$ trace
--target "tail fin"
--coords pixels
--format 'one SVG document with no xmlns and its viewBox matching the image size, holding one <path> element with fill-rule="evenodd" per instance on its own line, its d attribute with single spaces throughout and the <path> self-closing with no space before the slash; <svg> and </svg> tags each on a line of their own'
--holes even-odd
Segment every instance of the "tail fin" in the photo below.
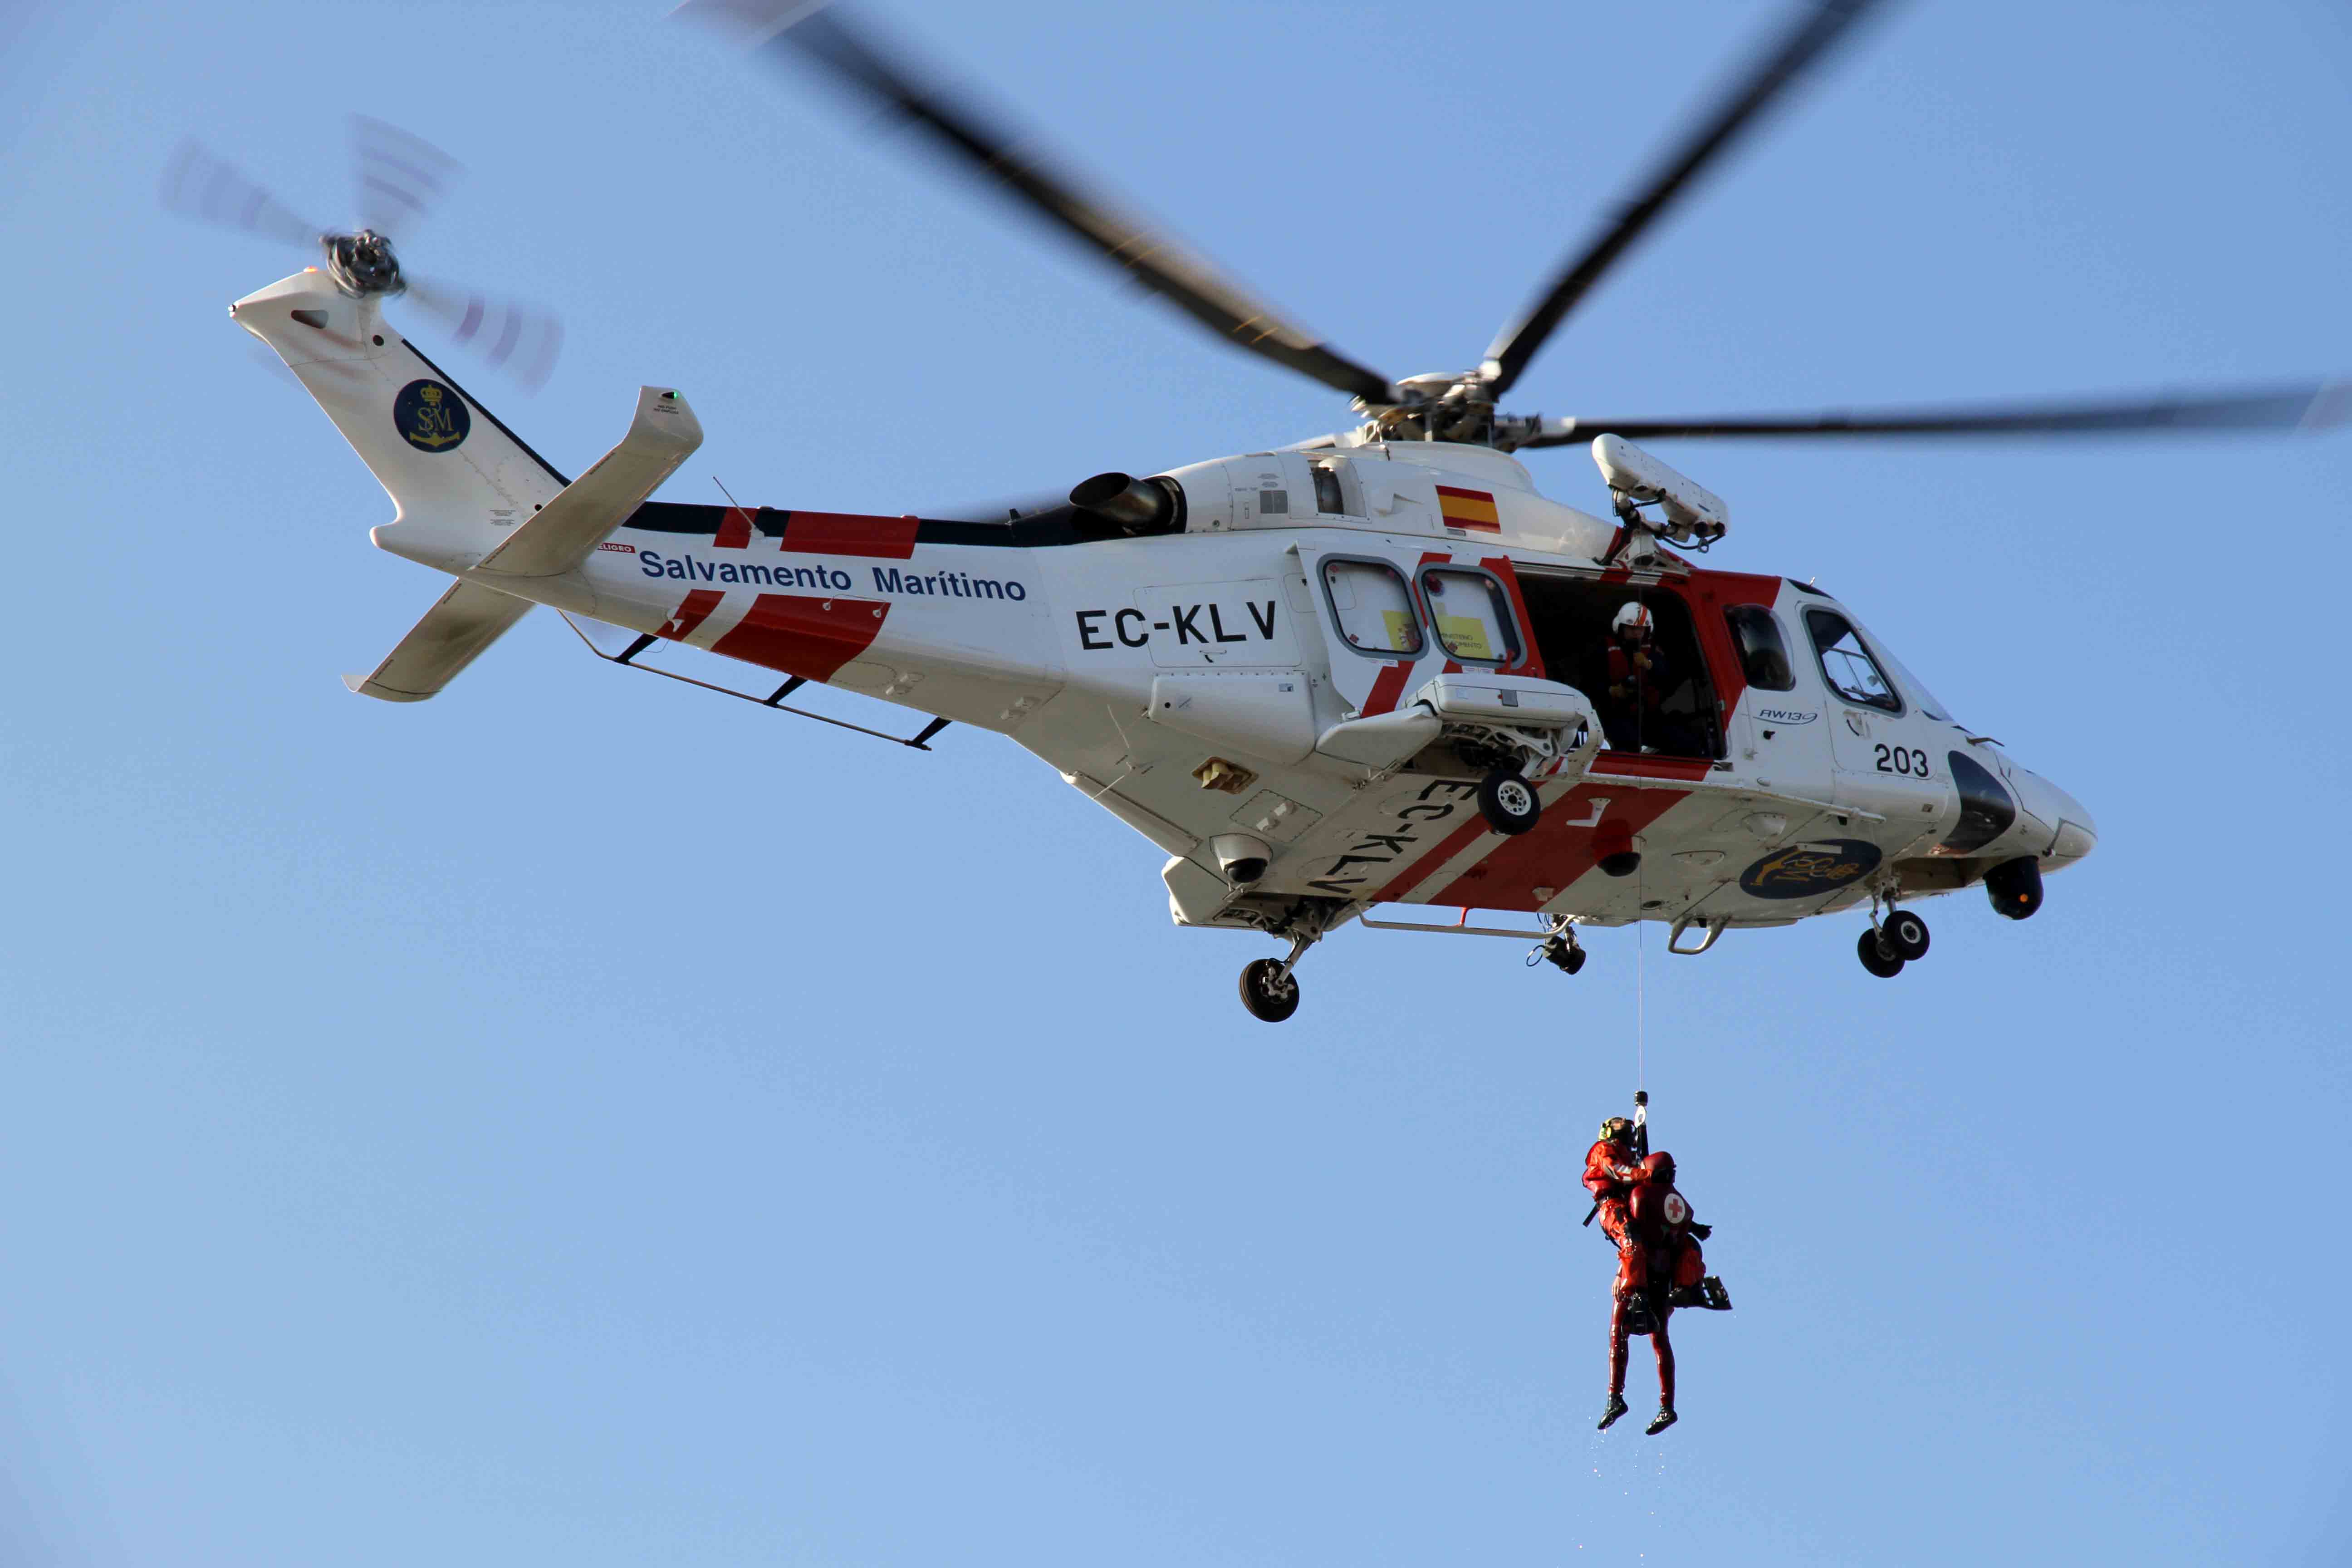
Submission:
<svg viewBox="0 0 2352 1568">
<path fill-rule="evenodd" d="M 452 573 L 468 570 L 563 489 L 568 480 L 384 322 L 375 296 L 354 299 L 340 291 L 326 274 L 313 268 L 253 293 L 231 306 L 232 318 L 279 353 L 392 497 L 396 518 L 371 532 L 378 547 Z"/>
</svg>

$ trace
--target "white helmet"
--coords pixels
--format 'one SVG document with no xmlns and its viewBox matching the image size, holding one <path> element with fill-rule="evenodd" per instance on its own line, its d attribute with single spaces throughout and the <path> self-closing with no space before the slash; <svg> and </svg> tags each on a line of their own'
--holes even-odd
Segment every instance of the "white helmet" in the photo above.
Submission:
<svg viewBox="0 0 2352 1568">
<path fill-rule="evenodd" d="M 1636 601 L 1624 604 L 1616 614 L 1612 624 L 1612 634 L 1622 637 L 1633 631 L 1645 639 L 1652 634 L 1655 626 L 1651 612 L 1645 605 Z"/>
</svg>

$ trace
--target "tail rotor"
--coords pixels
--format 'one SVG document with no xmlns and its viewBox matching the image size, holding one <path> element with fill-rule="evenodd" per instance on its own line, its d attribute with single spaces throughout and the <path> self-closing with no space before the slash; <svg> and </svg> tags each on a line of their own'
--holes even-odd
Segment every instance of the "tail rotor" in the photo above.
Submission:
<svg viewBox="0 0 2352 1568">
<path fill-rule="evenodd" d="M 235 165 L 191 137 L 183 142 L 164 171 L 158 195 L 165 209 L 194 221 L 256 236 L 278 244 L 316 248 L 337 289 L 352 298 L 404 296 L 446 324 L 454 342 L 531 392 L 545 384 L 561 353 L 562 323 L 552 313 L 519 300 L 406 270 L 390 235 L 411 232 L 432 214 L 463 171 L 457 160 L 424 140 L 384 121 L 356 114 L 351 117 L 350 148 L 359 226 L 346 233 L 313 225 Z"/>
</svg>

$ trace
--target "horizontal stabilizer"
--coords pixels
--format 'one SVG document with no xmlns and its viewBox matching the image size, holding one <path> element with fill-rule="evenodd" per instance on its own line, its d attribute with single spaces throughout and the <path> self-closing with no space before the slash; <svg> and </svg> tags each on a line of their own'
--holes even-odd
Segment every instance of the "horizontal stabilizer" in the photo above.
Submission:
<svg viewBox="0 0 2352 1568">
<path fill-rule="evenodd" d="M 480 561 L 475 574 L 488 577 L 537 578 L 558 575 L 576 568 L 635 510 L 702 443 L 702 429 L 688 405 L 675 391 L 643 387 L 633 425 L 622 441 Z"/>
<path fill-rule="evenodd" d="M 370 676 L 345 676 L 345 684 L 355 692 L 391 701 L 419 701 L 434 696 L 532 607 L 530 601 L 460 580 L 435 605 Z"/>
</svg>

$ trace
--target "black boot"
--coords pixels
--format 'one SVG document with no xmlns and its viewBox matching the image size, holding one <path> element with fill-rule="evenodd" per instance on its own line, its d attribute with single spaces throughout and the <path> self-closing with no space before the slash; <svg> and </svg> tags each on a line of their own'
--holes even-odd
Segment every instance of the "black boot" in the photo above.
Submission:
<svg viewBox="0 0 2352 1568">
<path fill-rule="evenodd" d="M 1678 1417 L 1674 1409 L 1663 1405 L 1645 1430 L 1647 1435 L 1656 1436 L 1675 1423 Z"/>
<path fill-rule="evenodd" d="M 1621 1394 L 1612 1393 L 1610 1396 L 1608 1405 L 1598 1425 L 1597 1430 L 1606 1430 L 1621 1417 L 1628 1413 L 1629 1407 Z"/>
</svg>

